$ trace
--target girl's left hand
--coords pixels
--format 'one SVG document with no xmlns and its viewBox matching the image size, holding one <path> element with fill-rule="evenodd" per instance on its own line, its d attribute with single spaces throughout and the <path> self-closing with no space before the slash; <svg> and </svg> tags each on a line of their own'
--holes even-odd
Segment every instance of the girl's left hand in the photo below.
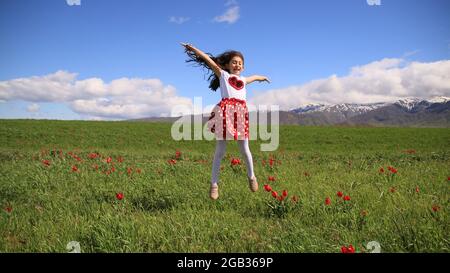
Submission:
<svg viewBox="0 0 450 273">
<path fill-rule="evenodd" d="M 268 78 L 264 76 L 258 81 L 264 82 L 262 81 L 268 81 L 266 82 L 271 83 L 269 79 L 270 78 Z"/>
</svg>

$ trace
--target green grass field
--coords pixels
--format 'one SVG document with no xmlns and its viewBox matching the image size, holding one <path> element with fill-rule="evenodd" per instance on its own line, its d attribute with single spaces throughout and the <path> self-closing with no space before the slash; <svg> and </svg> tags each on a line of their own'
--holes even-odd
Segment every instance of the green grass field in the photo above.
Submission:
<svg viewBox="0 0 450 273">
<path fill-rule="evenodd" d="M 448 218 L 450 163 L 450 128 L 367 128 L 280 126 L 280 148 L 273 152 L 260 152 L 260 141 L 252 141 L 250 145 L 260 189 L 256 194 L 249 191 L 245 164 L 231 167 L 231 158 L 242 158 L 234 142 L 229 143 L 220 178 L 220 198 L 216 201 L 210 200 L 208 195 L 212 161 L 215 145 L 214 141 L 173 141 L 170 135 L 171 123 L 124 122 L 0 120 L 0 252 L 68 252 L 66 245 L 72 241 L 78 241 L 82 252 L 339 252 L 342 246 L 352 245 L 357 252 L 371 252 L 367 245 L 372 241 L 379 242 L 382 252 L 449 252 L 449 226 Z M 287 198 L 280 202 L 262 187 L 267 183 L 280 194 L 285 189 L 288 193 Z M 338 190 L 351 197 L 347 202 L 337 196 Z M 116 193 L 123 193 L 123 200 L 118 200 Z M 176 151 L 181 152 L 181 158 L 176 158 Z M 294 195 L 299 198 L 297 202 L 291 201 Z M 398 172 L 393 174 L 389 166 Z M 276 181 L 268 181 L 271 175 Z M 168 162 L 177 159 L 173 165 Z"/>
</svg>

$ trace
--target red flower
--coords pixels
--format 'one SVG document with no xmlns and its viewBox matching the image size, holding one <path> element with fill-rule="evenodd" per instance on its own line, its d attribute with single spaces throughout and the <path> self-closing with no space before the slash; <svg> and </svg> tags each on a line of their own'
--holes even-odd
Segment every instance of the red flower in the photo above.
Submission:
<svg viewBox="0 0 450 273">
<path fill-rule="evenodd" d="M 116 193 L 116 197 L 118 200 L 122 200 L 124 196 L 122 192 L 118 192 L 120 193 Z"/>
<path fill-rule="evenodd" d="M 181 152 L 180 151 L 176 151 L 175 155 L 176 159 L 179 159 L 181 156 Z"/>
<path fill-rule="evenodd" d="M 128 167 L 127 170 L 127 174 L 130 175 L 131 174 L 133 169 L 130 167 Z"/>
<path fill-rule="evenodd" d="M 119 156 L 117 160 L 120 164 L 121 163 L 123 162 L 123 157 L 121 156 Z"/>
<path fill-rule="evenodd" d="M 351 245 L 347 246 L 349 247 L 343 246 L 341 248 L 341 252 L 344 253 L 355 253 L 355 250 L 353 246 Z"/>
<path fill-rule="evenodd" d="M 396 190 L 395 187 L 391 187 L 390 190 L 391 193 L 395 193 Z"/>
<path fill-rule="evenodd" d="M 415 191 L 417 193 L 419 193 L 419 187 L 417 185 Z"/>
<path fill-rule="evenodd" d="M 337 194 L 337 196 L 341 198 L 343 196 L 343 192 L 342 191 L 338 191 Z"/>
<path fill-rule="evenodd" d="M 110 157 L 109 156 L 106 160 L 107 163 L 111 163 L 112 162 L 112 158 Z"/>
<path fill-rule="evenodd" d="M 331 199 L 328 197 L 326 197 L 325 201 L 325 205 L 330 205 L 331 203 Z"/>
<path fill-rule="evenodd" d="M 12 208 L 13 207 L 9 206 L 5 208 L 5 211 L 9 213 L 11 213 L 12 209 Z"/>
<path fill-rule="evenodd" d="M 96 153 L 90 153 L 89 156 L 90 159 L 94 159 L 99 155 Z"/>
<path fill-rule="evenodd" d="M 346 195 L 346 197 L 345 195 L 343 199 L 345 200 L 343 201 L 350 201 L 351 200 L 350 196 Z"/>
<path fill-rule="evenodd" d="M 73 166 L 72 167 L 72 172 L 77 172 L 78 170 L 77 166 L 75 165 Z"/>
<path fill-rule="evenodd" d="M 272 190 L 271 186 L 267 184 L 266 185 L 265 183 L 264 188 L 267 192 L 271 192 Z"/>
<path fill-rule="evenodd" d="M 384 173 L 384 168 L 382 166 L 379 170 L 379 173 Z"/>
<path fill-rule="evenodd" d="M 355 250 L 353 246 L 351 245 L 350 244 L 347 248 L 347 250 L 348 252 L 346 253 L 355 253 Z"/>
<path fill-rule="evenodd" d="M 272 191 L 271 193 L 274 198 L 277 198 L 278 194 L 276 191 Z"/>
<path fill-rule="evenodd" d="M 172 165 L 175 165 L 177 161 L 173 159 L 169 159 L 171 160 L 168 160 L 168 163 Z"/>
<path fill-rule="evenodd" d="M 394 167 L 390 166 L 388 168 L 390 172 L 394 174 L 398 172 L 397 171 Z"/>
<path fill-rule="evenodd" d="M 448 176 L 447 180 L 450 181 L 450 176 Z"/>
<path fill-rule="evenodd" d="M 139 168 L 137 168 L 136 171 L 137 173 L 141 173 L 141 169 Z"/>
<path fill-rule="evenodd" d="M 275 161 L 272 157 L 271 159 L 270 157 L 269 162 L 270 167 L 272 167 Z"/>
<path fill-rule="evenodd" d="M 283 197 L 287 197 L 288 193 L 287 190 L 283 190 L 282 195 Z"/>
<path fill-rule="evenodd" d="M 269 181 L 273 181 L 274 182 L 275 181 L 275 177 L 273 176 L 269 176 L 268 179 Z"/>
<path fill-rule="evenodd" d="M 232 166 L 239 165 L 241 164 L 240 159 L 236 158 L 232 158 L 231 163 Z"/>
<path fill-rule="evenodd" d="M 279 196 L 276 198 L 280 201 L 283 201 L 285 197 L 283 196 Z"/>
<path fill-rule="evenodd" d="M 50 166 L 50 161 L 48 160 L 43 160 L 42 163 L 46 166 Z"/>
<path fill-rule="evenodd" d="M 432 209 L 435 213 L 436 212 L 440 210 L 440 206 L 436 205 L 433 205 Z"/>
<path fill-rule="evenodd" d="M 296 203 L 297 203 L 299 199 L 297 195 L 295 195 L 292 197 L 292 201 Z"/>
</svg>

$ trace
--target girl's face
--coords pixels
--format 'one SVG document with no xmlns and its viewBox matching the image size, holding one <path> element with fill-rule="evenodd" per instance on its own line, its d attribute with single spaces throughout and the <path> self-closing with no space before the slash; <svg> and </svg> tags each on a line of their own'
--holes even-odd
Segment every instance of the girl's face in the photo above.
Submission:
<svg viewBox="0 0 450 273">
<path fill-rule="evenodd" d="M 230 74 L 238 75 L 238 77 L 243 70 L 244 70 L 244 66 L 242 58 L 238 56 L 234 56 L 226 66 L 226 67 L 230 72 Z"/>
</svg>

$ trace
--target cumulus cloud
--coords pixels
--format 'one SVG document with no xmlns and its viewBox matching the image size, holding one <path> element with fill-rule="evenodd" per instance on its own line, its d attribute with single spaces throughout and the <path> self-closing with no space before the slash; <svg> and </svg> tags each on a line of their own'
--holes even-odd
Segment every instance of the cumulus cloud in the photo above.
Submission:
<svg viewBox="0 0 450 273">
<path fill-rule="evenodd" d="M 81 5 L 81 0 L 66 0 L 66 3 L 70 6 L 77 5 Z"/>
<path fill-rule="evenodd" d="M 30 112 L 34 113 L 39 111 L 40 110 L 40 106 L 38 104 L 34 103 L 32 104 L 31 104 L 27 107 L 27 111 Z"/>
<path fill-rule="evenodd" d="M 232 7 L 228 8 L 224 14 L 214 17 L 213 21 L 221 23 L 222 22 L 227 22 L 228 24 L 232 24 L 236 22 L 239 18 L 240 16 L 239 12 L 240 10 L 239 6 L 230 6 Z"/>
<path fill-rule="evenodd" d="M 263 92 L 255 92 L 255 96 L 249 100 L 252 104 L 279 105 L 282 110 L 289 110 L 310 103 L 334 104 L 339 103 L 359 103 L 392 102 L 401 98 L 410 97 L 430 98 L 436 96 L 450 96 L 450 60 L 425 63 L 421 62 L 407 62 L 403 59 L 395 58 L 387 58 L 364 65 L 352 67 L 348 75 L 341 77 L 332 75 L 327 78 L 313 80 L 304 84 Z"/>
<path fill-rule="evenodd" d="M 187 107 L 192 107 L 192 100 L 188 98 L 178 96 L 174 87 L 170 85 L 165 85 L 158 79 L 124 78 L 116 79 L 107 84 L 101 78 L 92 78 L 81 80 L 77 80 L 77 74 L 64 71 L 59 71 L 48 75 L 14 79 L 6 81 L 0 81 L 0 100 L 8 101 L 17 99 L 34 102 L 48 102 L 65 103 L 70 106 L 72 110 L 80 114 L 88 117 L 121 119 L 138 118 L 153 116 L 159 116 L 165 113 L 170 116 L 172 107 L 179 105 L 183 105 Z"/>
<path fill-rule="evenodd" d="M 178 24 L 182 24 L 190 20 L 190 18 L 188 17 L 178 17 L 172 16 L 170 17 L 169 18 L 169 22 Z"/>
</svg>

